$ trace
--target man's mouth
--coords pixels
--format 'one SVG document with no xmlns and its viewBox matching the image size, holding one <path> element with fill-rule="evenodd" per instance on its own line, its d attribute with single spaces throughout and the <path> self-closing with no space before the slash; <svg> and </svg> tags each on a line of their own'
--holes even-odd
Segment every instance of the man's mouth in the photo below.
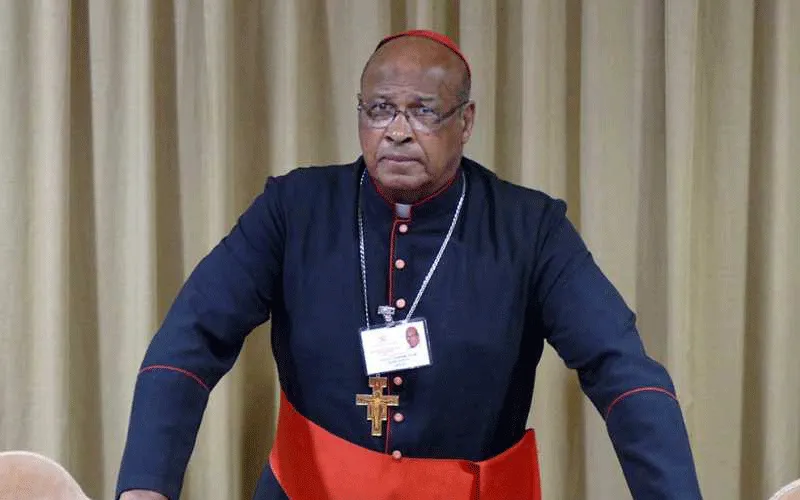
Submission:
<svg viewBox="0 0 800 500">
<path fill-rule="evenodd" d="M 386 161 L 396 163 L 406 163 L 419 162 L 418 158 L 411 156 L 403 155 L 391 154 L 380 157 L 379 161 Z"/>
</svg>

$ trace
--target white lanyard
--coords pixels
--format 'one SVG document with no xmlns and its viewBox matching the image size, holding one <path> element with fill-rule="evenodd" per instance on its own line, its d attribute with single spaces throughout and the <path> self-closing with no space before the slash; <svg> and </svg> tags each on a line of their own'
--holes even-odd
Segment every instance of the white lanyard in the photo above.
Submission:
<svg viewBox="0 0 800 500">
<path fill-rule="evenodd" d="M 462 191 L 451 224 L 442 244 L 407 314 L 405 321 L 413 317 L 414 312 L 431 278 L 437 267 L 454 230 L 465 198 L 466 186 L 466 179 L 462 170 Z M 358 207 L 359 245 L 362 284 L 363 288 L 366 323 L 367 328 L 370 328 L 367 284 L 366 271 L 365 245 L 363 215 L 361 199 L 361 188 L 367 172 L 365 169 L 361 177 L 359 186 Z M 394 313 L 394 308 L 390 306 L 383 306 L 378 309 L 379 314 L 383 314 L 388 323 L 391 322 L 391 317 Z"/>
</svg>

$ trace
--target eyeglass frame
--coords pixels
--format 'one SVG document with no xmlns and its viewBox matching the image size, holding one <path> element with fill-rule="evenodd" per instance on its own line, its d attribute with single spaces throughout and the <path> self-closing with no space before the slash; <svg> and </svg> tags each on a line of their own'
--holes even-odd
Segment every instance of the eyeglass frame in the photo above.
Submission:
<svg viewBox="0 0 800 500">
<path fill-rule="evenodd" d="M 372 129 L 384 129 L 388 127 L 392 124 L 399 114 L 403 114 L 412 129 L 425 133 L 430 133 L 434 132 L 440 128 L 444 122 L 453 116 L 462 108 L 473 101 L 466 99 L 453 107 L 441 115 L 437 116 L 435 123 L 431 126 L 425 125 L 416 118 L 409 115 L 407 109 L 402 109 L 395 104 L 390 102 L 384 103 L 394 108 L 394 114 L 385 125 L 380 126 L 368 125 Z M 369 120 L 366 105 L 363 101 L 361 94 L 357 96 L 358 101 L 357 110 L 364 113 Z M 418 127 L 413 126 L 416 123 Z"/>
</svg>

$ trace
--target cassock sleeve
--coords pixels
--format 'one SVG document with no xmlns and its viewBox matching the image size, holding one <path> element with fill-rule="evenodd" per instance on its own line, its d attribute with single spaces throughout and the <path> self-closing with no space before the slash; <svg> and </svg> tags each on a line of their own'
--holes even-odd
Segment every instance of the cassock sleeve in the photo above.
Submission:
<svg viewBox="0 0 800 500">
<path fill-rule="evenodd" d="M 117 498 L 125 491 L 132 489 L 154 490 L 174 500 L 179 499 L 185 471 L 211 390 L 231 368 L 239 354 L 246 336 L 258 325 L 268 320 L 271 302 L 281 275 L 285 231 L 279 193 L 279 178 L 269 178 L 264 190 L 239 218 L 232 230 L 201 260 L 182 287 L 147 350 L 136 382 L 126 444 L 121 463 L 116 491 Z"/>
<path fill-rule="evenodd" d="M 671 379 L 665 368 L 647 355 L 637 330 L 634 313 L 628 308 L 619 293 L 597 266 L 578 233 L 566 217 L 566 204 L 559 200 L 551 200 L 542 219 L 538 236 L 537 261 L 534 273 L 534 297 L 540 309 L 548 341 L 555 349 L 568 367 L 577 371 L 582 389 L 603 417 L 610 437 L 634 499 L 674 499 L 689 500 L 702 498 L 700 492 L 685 424 Z"/>
</svg>

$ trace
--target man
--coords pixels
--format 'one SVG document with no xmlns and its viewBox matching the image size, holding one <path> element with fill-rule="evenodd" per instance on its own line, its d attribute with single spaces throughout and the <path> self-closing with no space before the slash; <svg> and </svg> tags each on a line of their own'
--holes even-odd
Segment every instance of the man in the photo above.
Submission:
<svg viewBox="0 0 800 500">
<path fill-rule="evenodd" d="M 409 327 L 406 331 L 406 340 L 408 344 L 411 348 L 415 348 L 419 343 L 419 333 L 415 327 Z"/>
<path fill-rule="evenodd" d="M 179 294 L 147 352 L 136 385 L 129 435 L 119 477 L 118 494 L 127 491 L 125 499 L 177 498 L 209 392 L 234 363 L 246 335 L 257 325 L 272 320 L 272 344 L 280 378 L 281 402 L 277 437 L 254 496 L 258 499 L 540 499 L 539 475 L 534 432 L 526 429 L 536 369 L 546 340 L 578 374 L 583 389 L 604 418 L 633 496 L 637 499 L 701 499 L 684 422 L 668 373 L 645 354 L 632 313 L 595 263 L 565 214 L 565 204 L 542 193 L 510 184 L 461 154 L 474 128 L 475 105 L 469 98 L 471 75 L 468 63 L 452 40 L 434 32 L 412 31 L 383 39 L 364 68 L 358 101 L 359 133 L 363 156 L 350 165 L 299 169 L 271 180 L 225 239 L 198 265 Z M 416 327 L 428 339 L 416 349 L 430 349 L 430 362 L 423 366 L 384 370 L 403 361 L 381 345 L 399 323 Z"/>
</svg>

